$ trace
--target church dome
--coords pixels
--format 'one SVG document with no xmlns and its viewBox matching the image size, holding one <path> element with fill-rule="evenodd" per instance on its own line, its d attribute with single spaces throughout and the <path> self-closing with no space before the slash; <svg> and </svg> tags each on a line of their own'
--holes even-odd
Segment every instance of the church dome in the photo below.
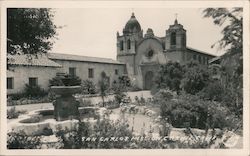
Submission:
<svg viewBox="0 0 250 156">
<path fill-rule="evenodd" d="M 132 13 L 132 15 L 128 22 L 127 22 L 123 31 L 125 33 L 140 32 L 141 31 L 141 27 L 139 23 L 135 17 L 134 13 Z"/>
</svg>

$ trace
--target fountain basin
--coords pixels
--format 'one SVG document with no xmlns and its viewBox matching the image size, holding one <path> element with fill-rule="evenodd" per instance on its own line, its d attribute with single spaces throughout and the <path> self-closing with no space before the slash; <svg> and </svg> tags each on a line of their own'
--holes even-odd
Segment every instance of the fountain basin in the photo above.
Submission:
<svg viewBox="0 0 250 156">
<path fill-rule="evenodd" d="M 55 94 L 62 95 L 70 95 L 78 93 L 81 91 L 81 86 L 51 86 L 51 91 L 55 93 Z"/>
<path fill-rule="evenodd" d="M 44 135 L 49 132 L 53 133 L 57 131 L 58 131 L 59 126 L 61 130 L 75 130 L 77 129 L 79 120 L 73 119 L 66 120 L 62 121 L 56 121 L 56 119 L 54 119 L 54 112 L 53 108 L 49 108 L 51 109 L 41 109 L 29 112 L 28 114 L 22 115 L 17 119 L 13 120 L 12 122 L 8 123 L 8 131 L 11 132 L 11 131 L 18 132 L 22 132 L 29 136 L 38 135 Z M 97 121 L 97 118 L 102 116 L 100 115 L 106 110 L 102 110 L 97 107 L 80 107 L 79 109 L 81 116 L 81 121 L 91 123 L 89 124 L 93 126 Z"/>
</svg>

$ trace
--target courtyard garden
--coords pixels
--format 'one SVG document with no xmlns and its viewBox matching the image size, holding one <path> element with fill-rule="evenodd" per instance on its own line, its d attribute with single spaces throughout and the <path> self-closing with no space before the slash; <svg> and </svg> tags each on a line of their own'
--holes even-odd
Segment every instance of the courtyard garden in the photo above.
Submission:
<svg viewBox="0 0 250 156">
<path fill-rule="evenodd" d="M 50 81 L 51 87 L 56 86 L 63 88 L 78 86 L 79 90 L 72 98 L 77 100 L 74 103 L 78 110 L 75 114 L 72 114 L 71 108 L 66 108 L 65 101 L 67 99 L 59 95 L 51 90 L 49 94 L 42 98 L 49 99 L 44 103 L 29 104 L 30 102 L 18 104 L 10 100 L 7 113 L 8 123 L 8 141 L 7 145 L 9 149 L 37 148 L 54 149 L 61 149 L 98 148 L 111 149 L 116 148 L 121 149 L 162 148 L 166 149 L 179 148 L 242 148 L 242 119 L 241 102 L 239 98 L 234 105 L 232 102 L 236 99 L 235 94 L 227 95 L 229 91 L 233 92 L 232 88 L 228 88 L 212 77 L 213 75 L 207 72 L 213 71 L 213 67 L 205 70 L 194 63 L 188 64 L 189 68 L 171 62 L 163 66 L 159 71 L 159 75 L 155 79 L 155 87 L 150 91 L 138 91 L 138 87 L 134 86 L 130 81 L 128 77 L 120 77 L 118 82 L 114 82 L 110 87 L 106 78 L 105 74 L 102 75 L 99 84 L 94 84 L 89 80 L 82 81 L 77 77 L 70 77 L 65 74 L 66 81 L 62 80 L 62 77 L 56 77 Z M 59 111 L 55 110 L 56 101 L 60 101 L 62 97 L 65 100 L 58 103 L 60 107 L 63 103 L 65 106 Z M 26 96 L 26 101 L 33 96 Z M 73 103 L 71 99 L 69 103 L 69 107 Z M 66 119 L 60 117 L 66 114 Z M 41 98 L 37 96 L 33 97 L 34 99 Z M 58 117 L 57 113 L 62 113 Z"/>
</svg>

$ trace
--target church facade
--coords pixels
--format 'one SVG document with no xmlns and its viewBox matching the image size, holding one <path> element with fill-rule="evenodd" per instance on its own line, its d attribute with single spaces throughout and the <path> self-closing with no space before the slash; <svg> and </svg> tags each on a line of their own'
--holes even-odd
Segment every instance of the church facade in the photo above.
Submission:
<svg viewBox="0 0 250 156">
<path fill-rule="evenodd" d="M 7 94 L 13 94 L 20 93 L 24 90 L 25 84 L 34 85 L 38 85 L 45 90 L 49 90 L 49 80 L 56 76 L 59 73 L 63 73 L 77 76 L 84 80 L 88 79 L 97 84 L 101 77 L 101 73 L 105 72 L 110 81 L 110 86 L 115 81 L 117 81 L 119 76 L 128 75 L 132 82 L 140 88 L 143 89 L 150 89 L 153 85 L 155 76 L 160 65 L 166 64 L 169 61 L 177 62 L 184 64 L 193 60 L 198 62 L 203 65 L 208 65 L 208 61 L 216 56 L 186 46 L 186 31 L 182 25 L 175 20 L 173 25 L 170 25 L 163 37 L 158 37 L 154 35 L 153 30 L 149 28 L 145 34 L 144 34 L 138 21 L 133 13 L 131 17 L 127 22 L 121 34 L 117 33 L 117 60 L 108 59 L 104 58 L 90 57 L 75 55 L 52 53 L 35 57 L 26 55 L 10 56 L 6 56 L 9 58 L 8 65 L 11 69 L 7 71 Z"/>
<path fill-rule="evenodd" d="M 131 17 L 126 24 L 121 35 L 117 32 L 117 60 L 126 64 L 127 73 L 135 82 L 140 88 L 146 89 L 150 89 L 153 84 L 153 80 L 160 65 L 165 64 L 169 61 L 178 62 L 184 64 L 188 62 L 193 60 L 198 62 L 203 65 L 208 65 L 208 60 L 212 59 L 215 56 L 208 53 L 191 48 L 186 46 L 186 31 L 182 25 L 178 23 L 177 18 L 172 26 L 171 24 L 162 38 L 154 35 L 153 31 L 150 27 L 144 36 L 140 25 L 133 12 Z"/>
</svg>

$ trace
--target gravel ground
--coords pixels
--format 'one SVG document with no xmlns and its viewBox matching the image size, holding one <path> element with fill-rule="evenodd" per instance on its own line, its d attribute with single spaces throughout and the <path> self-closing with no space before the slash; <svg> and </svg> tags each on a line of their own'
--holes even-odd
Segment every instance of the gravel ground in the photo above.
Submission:
<svg viewBox="0 0 250 156">
<path fill-rule="evenodd" d="M 140 133 L 142 128 L 144 128 L 146 132 L 147 131 L 150 129 L 150 124 L 153 128 L 153 123 L 151 118 L 145 115 L 139 114 L 140 113 L 136 114 L 133 114 L 125 113 L 125 119 L 129 120 L 128 121 L 129 127 L 132 131 L 132 126 L 133 128 L 133 130 L 139 133 Z M 116 109 L 113 109 L 113 114 L 115 114 L 119 115 L 120 113 L 120 108 Z"/>
<path fill-rule="evenodd" d="M 9 109 L 13 107 L 15 107 L 17 111 L 18 110 L 27 110 L 28 112 L 31 111 L 39 109 L 44 109 L 42 108 L 46 109 L 44 108 L 49 108 L 53 107 L 53 104 L 51 103 L 38 103 L 36 104 L 32 104 L 22 105 L 10 106 L 9 105 L 7 109 Z"/>
</svg>

